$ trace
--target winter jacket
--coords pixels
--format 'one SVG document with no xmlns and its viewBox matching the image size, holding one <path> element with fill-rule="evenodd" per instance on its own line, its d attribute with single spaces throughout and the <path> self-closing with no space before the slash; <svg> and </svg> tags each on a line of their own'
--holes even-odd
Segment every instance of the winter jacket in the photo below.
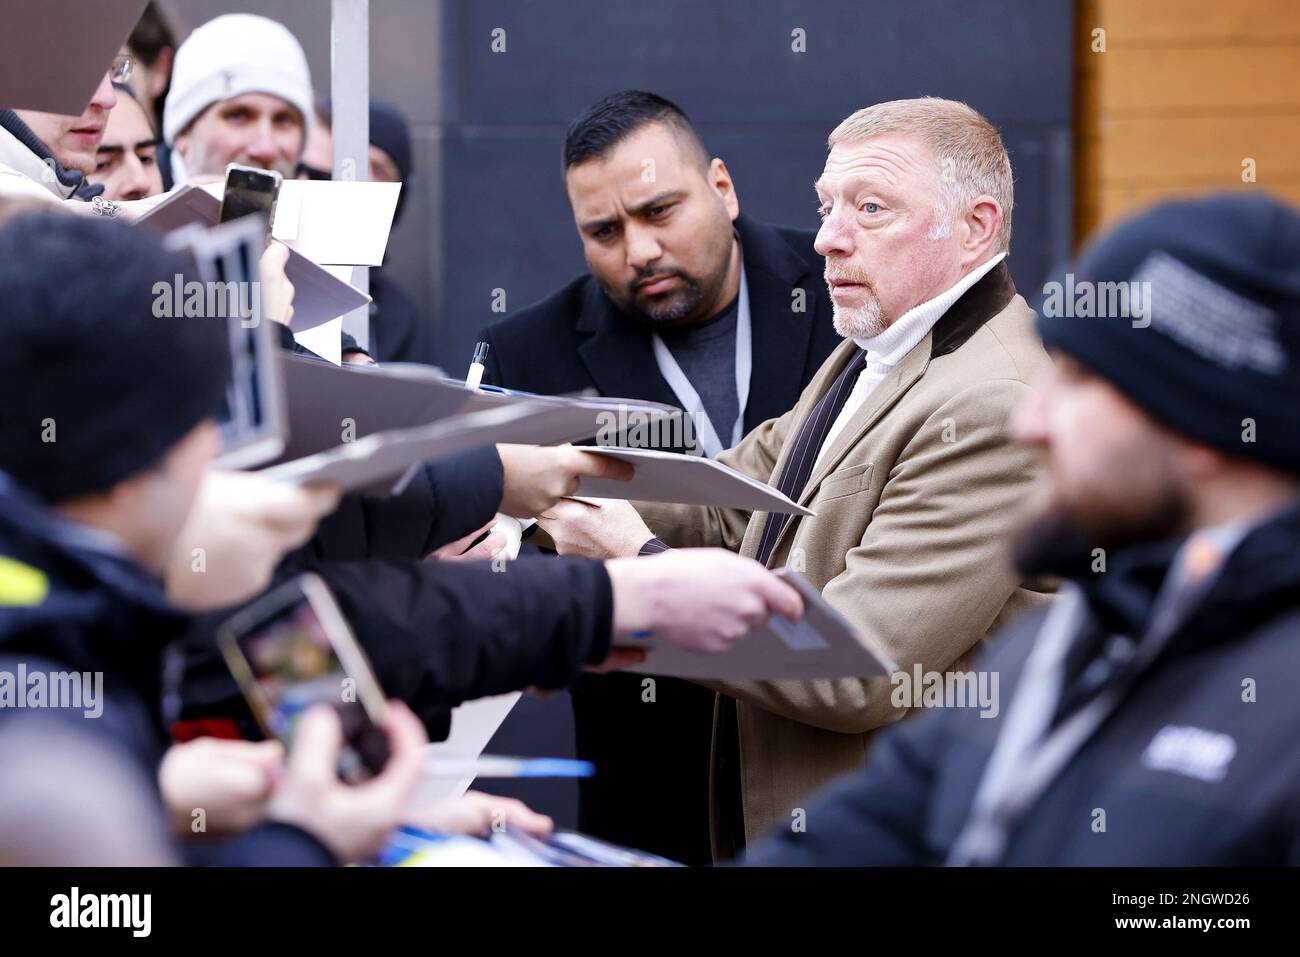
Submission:
<svg viewBox="0 0 1300 957">
<path fill-rule="evenodd" d="M 906 720 L 881 735 L 862 769 L 839 779 L 808 804 L 797 827 L 784 826 L 750 851 L 745 862 L 758 865 L 925 865 L 949 862 L 1018 865 L 1300 865 L 1300 709 L 1294 689 L 1300 685 L 1300 502 L 1247 531 L 1200 590 L 1179 607 L 1165 587 L 1183 542 L 1136 545 L 1109 556 L 1106 570 L 1076 574 L 1052 611 L 1029 614 L 998 639 L 975 670 L 999 675 L 1001 705 L 995 717 L 981 717 L 977 708 L 938 708 Z M 1036 704 L 1050 717 L 1049 735 L 1096 706 L 1105 717 L 1024 809 L 1009 816 L 1001 841 L 970 844 L 973 807 L 994 748 Z M 1057 634 L 1064 654 L 1037 659 L 1061 668 L 1059 690 L 1041 680 L 1033 658 Z M 1174 607 L 1167 636 L 1152 624 Z"/>
</svg>

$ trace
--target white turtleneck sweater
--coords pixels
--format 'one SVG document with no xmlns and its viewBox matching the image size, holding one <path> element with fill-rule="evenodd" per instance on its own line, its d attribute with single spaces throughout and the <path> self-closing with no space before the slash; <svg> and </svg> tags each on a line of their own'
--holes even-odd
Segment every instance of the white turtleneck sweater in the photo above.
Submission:
<svg viewBox="0 0 1300 957">
<path fill-rule="evenodd" d="M 840 413 L 828 432 L 814 464 L 814 470 L 825 453 L 874 389 L 925 336 L 961 295 L 1006 257 L 1005 251 L 996 255 L 973 270 L 944 292 L 910 309 L 878 335 L 867 339 L 854 338 L 857 345 L 866 351 L 866 366 L 860 374 Z"/>
</svg>

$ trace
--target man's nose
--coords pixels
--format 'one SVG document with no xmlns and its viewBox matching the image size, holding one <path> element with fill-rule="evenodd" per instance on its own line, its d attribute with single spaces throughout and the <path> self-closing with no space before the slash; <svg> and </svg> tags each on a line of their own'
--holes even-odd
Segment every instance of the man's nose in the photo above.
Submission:
<svg viewBox="0 0 1300 957">
<path fill-rule="evenodd" d="M 248 156 L 257 163 L 269 167 L 273 162 L 277 153 L 277 149 L 270 120 L 268 119 L 256 123 L 254 139 L 249 143 L 246 149 Z"/>
<path fill-rule="evenodd" d="M 138 157 L 129 153 L 123 162 L 125 177 L 121 191 L 123 200 L 131 200 L 140 199 L 150 195 L 151 182 L 144 166 Z"/>
<path fill-rule="evenodd" d="M 625 233 L 627 264 L 633 269 L 638 271 L 660 258 L 662 250 L 652 230 L 629 225 Z"/>
<path fill-rule="evenodd" d="M 116 92 L 112 85 L 110 74 L 106 71 L 90 100 L 87 109 L 89 110 L 96 107 L 106 112 L 111 111 L 116 105 L 117 101 Z"/>
<path fill-rule="evenodd" d="M 842 218 L 832 213 L 823 221 L 815 239 L 814 246 L 817 253 L 826 258 L 851 256 L 854 250 L 851 232 Z"/>
</svg>

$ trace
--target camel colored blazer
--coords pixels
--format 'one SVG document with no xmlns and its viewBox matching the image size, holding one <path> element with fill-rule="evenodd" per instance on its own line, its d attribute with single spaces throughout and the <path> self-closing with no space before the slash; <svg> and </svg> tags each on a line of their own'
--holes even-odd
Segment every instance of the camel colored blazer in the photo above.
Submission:
<svg viewBox="0 0 1300 957">
<path fill-rule="evenodd" d="M 1020 611 L 1047 598 L 1047 590 L 1021 584 L 1009 565 L 1005 543 L 1009 525 L 1035 477 L 1034 456 L 1008 437 L 1008 416 L 1050 361 L 1033 328 L 1033 312 L 1015 291 L 1004 261 L 968 290 L 873 391 L 814 470 L 799 501 L 816 512 L 815 518 L 790 517 L 767 564 L 800 570 L 875 648 L 882 650 L 906 672 L 919 662 L 925 671 L 963 670 L 980 640 Z M 891 704 L 888 678 L 709 683 L 736 701 L 734 730 L 720 726 L 731 714 L 729 706 L 715 708 L 712 790 L 713 836 L 742 822 L 724 820 L 732 802 L 719 799 L 719 732 L 738 746 L 744 836 L 750 842 L 774 826 L 791 826 L 810 794 L 829 779 L 861 764 L 873 730 L 905 715 Z M 822 365 L 792 410 L 759 426 L 718 460 L 774 486 L 804 420 L 858 348 L 847 340 Z M 757 551 L 767 513 L 654 503 L 636 503 L 651 530 L 672 546 L 722 546 L 752 557 Z"/>
</svg>

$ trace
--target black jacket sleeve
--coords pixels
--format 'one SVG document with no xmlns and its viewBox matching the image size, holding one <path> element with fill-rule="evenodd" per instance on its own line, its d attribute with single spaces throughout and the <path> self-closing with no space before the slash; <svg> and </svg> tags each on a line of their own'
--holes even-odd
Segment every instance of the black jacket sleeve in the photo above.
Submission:
<svg viewBox="0 0 1300 957">
<path fill-rule="evenodd" d="M 503 493 L 503 466 L 494 445 L 424 464 L 401 494 L 389 496 L 348 495 L 334 514 L 322 521 L 313 539 L 285 562 L 288 567 L 328 560 L 355 560 L 369 558 L 422 558 L 440 546 L 461 537 L 485 524 L 496 513 Z"/>
<path fill-rule="evenodd" d="M 779 826 L 763 841 L 750 848 L 739 863 L 749 866 L 921 866 L 942 864 L 943 854 L 926 844 L 927 824 L 936 763 L 943 747 L 947 715 L 939 710 L 912 716 L 879 732 L 864 767 L 832 782 L 808 806 L 801 831 L 789 825 Z"/>
<path fill-rule="evenodd" d="M 312 569 L 328 583 L 371 660 L 386 692 L 407 702 L 423 718 L 430 709 L 451 708 L 467 700 L 531 687 L 564 688 L 578 678 L 584 665 L 603 661 L 610 647 L 613 616 L 612 588 L 602 564 L 585 560 L 526 558 L 500 563 L 391 562 L 325 562 Z"/>
</svg>

